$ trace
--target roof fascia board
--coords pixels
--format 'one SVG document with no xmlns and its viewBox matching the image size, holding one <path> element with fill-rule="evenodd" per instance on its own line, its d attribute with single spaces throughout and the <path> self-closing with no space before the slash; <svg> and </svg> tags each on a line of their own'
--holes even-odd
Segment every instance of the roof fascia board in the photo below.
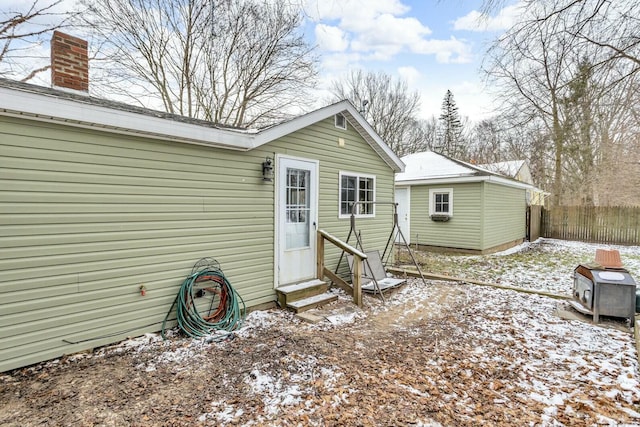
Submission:
<svg viewBox="0 0 640 427">
<path fill-rule="evenodd" d="M 528 184 L 513 181 L 494 176 L 489 176 L 486 175 L 482 176 L 449 177 L 423 179 L 396 181 L 396 186 L 431 185 L 453 184 L 458 183 L 489 182 L 511 187 L 526 189 L 534 189 L 534 187 Z"/>
<path fill-rule="evenodd" d="M 22 91 L 10 88 L 0 87 L 0 115 L 4 115 L 16 117 L 29 117 L 36 120 L 63 123 L 71 126 L 98 129 L 104 131 L 122 134 L 149 137 L 156 139 L 187 142 L 197 144 L 245 151 L 251 148 L 254 135 L 250 134 L 213 128 L 190 123 L 184 123 L 163 118 L 150 116 L 57 97 L 46 94 Z"/>
<path fill-rule="evenodd" d="M 176 141 L 200 145 L 245 151 L 255 148 L 332 116 L 345 111 L 349 113 L 347 118 L 355 120 L 358 126 L 353 126 L 390 167 L 396 172 L 404 171 L 404 164 L 382 140 L 350 102 L 345 100 L 297 117 L 289 121 L 258 132 L 234 131 L 188 123 L 126 111 L 76 100 L 63 98 L 47 93 L 41 93 L 6 87 L 0 87 L 0 115 L 16 117 L 28 117 L 33 120 L 54 123 L 63 123 L 70 126 L 91 129 L 96 129 L 107 132 L 170 141 Z"/>
</svg>

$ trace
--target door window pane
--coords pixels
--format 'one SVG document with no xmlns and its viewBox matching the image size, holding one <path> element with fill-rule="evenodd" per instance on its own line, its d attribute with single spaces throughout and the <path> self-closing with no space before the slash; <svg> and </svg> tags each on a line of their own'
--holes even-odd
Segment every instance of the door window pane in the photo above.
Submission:
<svg viewBox="0 0 640 427">
<path fill-rule="evenodd" d="M 310 218 L 309 181 L 310 171 L 306 170 L 291 168 L 287 168 L 287 177 L 286 200 L 285 249 L 292 249 L 310 246 Z"/>
</svg>

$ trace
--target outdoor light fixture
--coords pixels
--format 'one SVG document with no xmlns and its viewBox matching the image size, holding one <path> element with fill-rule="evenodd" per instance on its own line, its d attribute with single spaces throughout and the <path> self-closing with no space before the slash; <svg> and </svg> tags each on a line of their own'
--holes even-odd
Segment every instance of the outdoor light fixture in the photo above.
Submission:
<svg viewBox="0 0 640 427">
<path fill-rule="evenodd" d="M 273 180 L 273 172 L 272 159 L 268 157 L 267 156 L 264 162 L 262 162 L 262 167 L 263 181 L 268 182 L 272 182 Z"/>
</svg>

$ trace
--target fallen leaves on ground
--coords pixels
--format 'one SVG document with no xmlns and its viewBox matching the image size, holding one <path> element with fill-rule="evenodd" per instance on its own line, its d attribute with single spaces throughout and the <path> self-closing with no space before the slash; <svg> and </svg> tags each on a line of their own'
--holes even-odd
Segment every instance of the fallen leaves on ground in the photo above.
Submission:
<svg viewBox="0 0 640 427">
<path fill-rule="evenodd" d="M 232 340 L 214 343 L 174 336 L 167 342 L 152 334 L 112 346 L 0 374 L 0 425 L 15 426 L 56 425 L 148 426 L 239 425 L 294 426 L 410 426 L 617 425 L 640 425 L 638 367 L 632 334 L 583 322 L 563 320 L 553 315 L 558 301 L 541 296 L 464 284 L 413 280 L 390 295 L 385 305 L 378 298 L 366 297 L 367 306 L 343 323 L 327 322 L 313 325 L 296 320 L 291 313 L 278 310 L 253 312 Z M 350 304 L 344 294 L 335 308 Z"/>
</svg>

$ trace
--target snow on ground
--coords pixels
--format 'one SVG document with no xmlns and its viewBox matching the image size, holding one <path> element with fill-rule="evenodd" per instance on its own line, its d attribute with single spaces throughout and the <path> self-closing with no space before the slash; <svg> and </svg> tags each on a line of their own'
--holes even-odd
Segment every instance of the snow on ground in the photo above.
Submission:
<svg viewBox="0 0 640 427">
<path fill-rule="evenodd" d="M 433 273 L 444 274 L 487 282 L 566 295 L 571 294 L 573 284 L 572 271 L 579 264 L 594 261 L 596 249 L 619 250 L 624 266 L 637 281 L 640 277 L 640 246 L 618 246 L 541 238 L 534 242 L 527 242 L 505 251 L 489 255 L 469 255 L 429 253 L 422 257 L 425 264 L 424 270 Z"/>
<path fill-rule="evenodd" d="M 633 336 L 629 333 L 577 321 L 562 320 L 554 314 L 559 301 L 546 297 L 472 285 L 457 285 L 457 300 L 463 312 L 465 306 L 472 306 L 459 333 L 474 337 L 469 359 L 476 366 L 501 364 L 507 370 L 518 372 L 519 379 L 515 385 L 491 381 L 490 388 L 495 389 L 496 403 L 512 401 L 502 390 L 517 386 L 522 401 L 535 401 L 544 406 L 543 425 L 564 425 L 556 420 L 560 414 L 575 416 L 584 407 L 596 407 L 604 398 L 632 406 L 640 400 L 640 385 L 638 381 L 638 365 Z M 624 264 L 636 277 L 640 277 L 640 248 L 589 244 L 548 239 L 541 239 L 536 242 L 523 244 L 507 251 L 487 256 L 464 256 L 480 263 L 488 263 L 495 274 L 490 277 L 501 284 L 550 292 L 567 294 L 571 292 L 573 268 L 579 263 L 593 260 L 596 248 L 615 249 L 620 251 Z M 425 298 L 424 284 L 416 279 L 400 289 L 384 304 L 377 300 L 369 301 L 369 316 L 375 316 L 402 307 L 401 313 L 390 323 L 399 328 L 406 326 L 406 320 L 416 321 L 445 309 L 443 302 L 434 298 Z M 262 379 L 256 374 L 255 380 L 259 385 L 266 381 L 269 386 L 263 389 L 275 405 L 284 406 L 291 391 L 278 386 L 274 378 Z M 473 396 L 454 396 L 461 411 L 473 406 Z M 603 394 L 585 393 L 577 384 L 588 382 L 596 386 Z M 335 316 L 331 324 L 351 323 L 358 313 L 347 316 Z M 617 421 L 602 413 L 597 422 L 607 425 L 617 425 Z M 624 407 L 625 412 L 640 424 L 640 413 Z"/>
<path fill-rule="evenodd" d="M 438 397 L 443 401 L 455 406 L 460 414 L 468 413 L 470 423 L 477 393 L 488 392 L 493 396 L 493 404 L 516 410 L 530 401 L 543 407 L 542 426 L 566 425 L 560 419 L 579 419 L 584 411 L 610 406 L 626 415 L 640 426 L 640 414 L 635 409 L 640 401 L 640 387 L 635 342 L 631 333 L 575 320 L 561 320 L 555 313 L 559 301 L 548 297 L 468 284 L 429 281 L 426 285 L 416 278 L 387 297 L 386 304 L 375 298 L 366 298 L 367 308 L 333 316 L 320 327 L 340 331 L 380 317 L 389 327 L 415 334 L 429 335 L 420 325 L 422 320 L 447 312 L 451 319 L 447 336 L 436 337 L 434 347 L 430 349 L 434 356 L 428 367 L 437 375 L 424 378 L 425 383 L 440 385 L 448 370 L 457 370 L 462 381 L 470 381 L 468 390 Z M 618 249 L 624 264 L 636 279 L 640 279 L 640 247 L 619 247 L 543 239 L 503 252 L 487 256 L 432 255 L 440 264 L 450 269 L 457 276 L 554 293 L 571 294 L 571 274 L 577 263 L 593 261 L 596 248 Z M 303 396 L 312 393 L 320 380 L 325 390 L 341 390 L 333 404 L 349 401 L 352 390 L 340 384 L 343 374 L 339 366 L 328 366 L 314 357 L 302 352 L 284 355 L 279 362 L 289 367 L 289 374 L 277 378 L 268 371 L 268 361 L 257 361 L 243 379 L 252 394 L 261 398 L 265 409 L 250 425 L 288 413 L 294 407 L 303 407 L 305 415 L 311 414 L 318 408 L 305 406 Z M 262 330 L 293 323 L 291 314 L 280 310 L 252 312 L 237 334 L 241 337 L 258 336 Z M 246 414 L 242 407 L 223 401 L 211 402 L 211 411 L 201 415 L 200 421 L 226 425 Z M 197 351 L 207 344 L 195 339 L 192 344 L 168 350 L 139 369 L 152 370 L 156 364 L 197 357 Z M 153 336 L 147 335 L 124 345 L 143 349 L 158 342 Z M 495 374 L 503 372 L 509 380 L 474 378 L 474 369 Z M 606 412 L 598 415 L 598 424 L 618 425 L 615 417 Z M 398 387 L 417 395 L 428 395 L 409 384 L 397 383 Z M 298 322 L 294 327 L 314 333 L 318 326 Z M 449 290 L 446 294 L 433 292 L 435 284 Z M 467 355 L 462 360 L 447 351 Z M 426 419 L 422 425 L 437 425 Z M 379 372 L 380 377 L 390 373 Z"/>
<path fill-rule="evenodd" d="M 607 398 L 623 401 L 632 404 L 640 399 L 640 385 L 637 378 L 637 357 L 632 334 L 577 321 L 567 321 L 558 318 L 554 313 L 557 302 L 547 298 L 485 288 L 481 292 L 487 294 L 479 299 L 480 303 L 476 305 L 475 335 L 483 346 L 495 344 L 504 350 L 493 349 L 493 357 L 499 353 L 504 361 L 508 361 L 510 369 L 520 372 L 520 386 L 529 392 L 522 398 L 535 400 L 546 405 L 546 421 L 552 422 L 561 405 L 564 410 L 572 410 L 567 402 L 594 406 L 594 399 L 602 397 L 586 395 L 575 384 L 585 380 L 595 384 Z M 479 353 L 477 363 L 491 363 Z M 603 416 L 602 421 L 609 425 L 615 424 L 615 420 L 608 420 Z M 640 414 L 633 410 L 632 416 L 640 422 Z M 509 321 L 503 322 L 505 316 Z"/>
<path fill-rule="evenodd" d="M 507 262 L 502 269 L 501 284 L 527 288 L 568 295 L 571 294 L 573 283 L 573 269 L 579 264 L 594 261 L 596 249 L 619 250 L 624 265 L 634 277 L 640 278 L 640 247 L 634 247 L 593 244 L 552 239 L 540 239 L 533 243 L 524 244 L 522 251 L 513 253 L 514 262 Z M 489 257 L 493 260 L 498 259 L 503 255 L 499 253 Z M 522 266 L 517 265 L 525 259 L 526 263 Z"/>
</svg>

